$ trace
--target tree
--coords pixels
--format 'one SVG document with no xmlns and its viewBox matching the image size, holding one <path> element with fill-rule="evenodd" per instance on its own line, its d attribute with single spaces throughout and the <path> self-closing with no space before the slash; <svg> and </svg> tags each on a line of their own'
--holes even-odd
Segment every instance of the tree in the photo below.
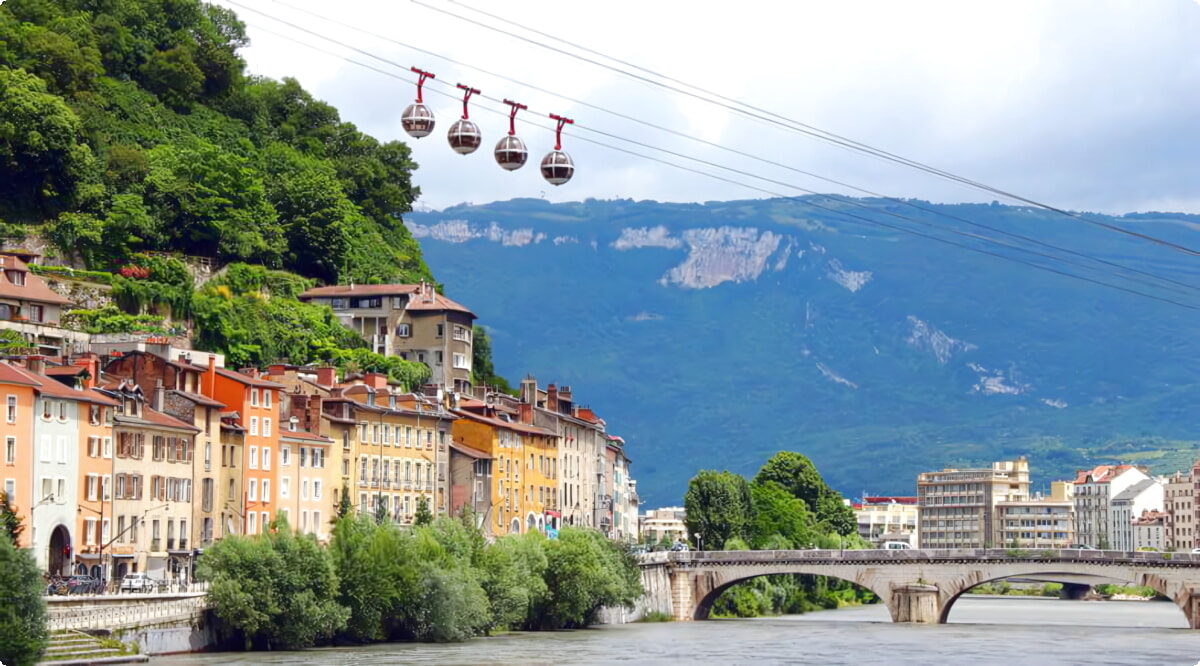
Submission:
<svg viewBox="0 0 1200 666">
<path fill-rule="evenodd" d="M 7 536 L 11 544 L 15 546 L 19 543 L 19 539 L 24 527 L 17 508 L 10 503 L 10 499 L 5 491 L 0 491 L 0 528 L 3 532 L 3 536 Z"/>
<path fill-rule="evenodd" d="M 28 551 L 16 547 L 9 539 L 0 538 L 0 593 L 4 598 L 0 605 L 0 663 L 16 666 L 31 666 L 36 663 L 46 644 L 48 636 L 45 620 L 46 605 L 43 596 L 42 580 L 33 557 Z"/>
<path fill-rule="evenodd" d="M 432 524 L 433 520 L 433 516 L 429 507 L 429 503 L 427 499 L 424 495 L 419 495 L 417 501 L 414 519 L 414 525 L 419 526 L 426 526 Z"/>
<path fill-rule="evenodd" d="M 338 582 L 330 552 L 319 545 L 313 535 L 295 535 L 281 514 L 276 520 L 275 531 L 250 537 L 228 536 L 206 551 L 200 562 L 198 576 L 211 582 L 208 596 L 215 615 L 240 636 L 247 648 L 270 649 L 301 649 L 328 640 L 346 625 L 350 611 L 337 602 Z"/>
<path fill-rule="evenodd" d="M 827 524 L 831 530 L 843 535 L 848 535 L 856 532 L 857 526 L 853 510 L 843 504 L 840 494 L 828 487 L 814 465 L 809 458 L 797 452 L 782 451 L 771 457 L 754 478 L 755 484 L 776 483 L 800 500 L 815 513 L 818 521 Z"/>
<path fill-rule="evenodd" d="M 584 627 L 593 622 L 600 608 L 630 605 L 642 592 L 639 572 L 632 562 L 632 556 L 621 546 L 596 530 L 565 527 L 559 532 L 559 539 L 544 541 L 547 562 L 544 576 L 548 592 L 534 605 L 528 625 L 532 629 L 552 629 Z"/>
<path fill-rule="evenodd" d="M 496 374 L 494 368 L 490 338 L 485 328 L 475 324 L 473 333 L 472 350 L 473 357 L 472 362 L 472 383 L 493 386 L 504 392 L 512 394 L 514 390 L 506 379 Z"/>
<path fill-rule="evenodd" d="M 685 495 L 686 524 L 689 535 L 698 536 L 703 548 L 715 550 L 723 549 L 726 540 L 735 537 L 745 539 L 749 537 L 754 519 L 753 507 L 749 485 L 743 477 L 728 471 L 703 470 L 690 480 L 688 489 Z"/>
<path fill-rule="evenodd" d="M 353 506 L 350 499 L 349 489 L 347 484 L 343 484 L 342 490 L 337 509 L 337 518 L 340 519 L 345 517 L 353 512 Z"/>
<path fill-rule="evenodd" d="M 795 497 L 780 485 L 772 480 L 764 483 L 753 483 L 751 489 L 755 512 L 755 518 L 751 532 L 750 544 L 756 549 L 769 548 L 776 549 L 783 543 L 788 543 L 790 547 L 803 548 L 815 544 L 816 521 L 815 517 L 802 500 Z"/>
</svg>

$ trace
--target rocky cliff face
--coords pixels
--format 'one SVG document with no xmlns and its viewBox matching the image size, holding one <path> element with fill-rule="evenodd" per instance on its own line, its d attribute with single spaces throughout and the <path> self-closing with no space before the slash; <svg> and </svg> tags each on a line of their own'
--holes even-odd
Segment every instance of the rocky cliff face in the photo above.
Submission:
<svg viewBox="0 0 1200 666">
<path fill-rule="evenodd" d="M 916 472 L 1029 452 L 1043 481 L 1088 463 L 1080 442 L 1122 441 L 1127 436 L 1189 439 L 1199 423 L 1184 398 L 1200 368 L 1189 348 L 1200 321 L 1192 312 L 934 242 L 815 212 L 798 200 L 689 205 L 605 200 L 557 205 L 525 200 L 410 215 L 408 223 L 438 278 L 492 330 L 498 370 L 514 378 L 530 371 L 547 381 L 567 381 L 628 440 L 643 497 L 676 501 L 688 477 L 702 466 L 751 471 L 776 449 L 795 448 L 810 454 L 842 490 L 911 493 Z M 944 207 L 958 217 L 980 220 L 1081 251 L 1197 282 L 1197 267 L 1149 246 L 1056 216 L 997 206 Z M 1108 218 L 1113 224 L 1154 224 L 1158 233 L 1195 234 L 1189 216 L 1160 216 L 1149 220 Z M 1185 447 L 1179 442 L 1144 440 L 1140 450 Z M 882 210 L 896 203 L 867 201 Z"/>
</svg>

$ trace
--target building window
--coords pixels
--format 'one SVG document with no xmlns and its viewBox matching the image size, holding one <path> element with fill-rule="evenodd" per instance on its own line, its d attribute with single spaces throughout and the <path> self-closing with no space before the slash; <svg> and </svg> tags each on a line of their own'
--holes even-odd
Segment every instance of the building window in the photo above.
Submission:
<svg viewBox="0 0 1200 666">
<path fill-rule="evenodd" d="M 280 498 L 286 498 L 290 497 L 290 477 L 286 476 L 280 477 Z"/>
<path fill-rule="evenodd" d="M 19 286 L 25 286 L 25 274 L 23 271 L 15 270 L 9 270 L 4 273 L 12 285 Z"/>
<path fill-rule="evenodd" d="M 266 438 L 271 436 L 272 426 L 272 419 L 264 417 L 262 421 L 262 436 Z"/>
<path fill-rule="evenodd" d="M 256 388 L 251 388 L 250 390 L 251 406 L 255 407 L 259 406 L 259 390 Z"/>
<path fill-rule="evenodd" d="M 44 306 L 40 305 L 32 304 L 28 308 L 28 319 L 32 322 L 40 322 L 44 321 Z"/>
<path fill-rule="evenodd" d="M 6 422 L 13 425 L 17 419 L 17 396 L 13 395 L 8 395 L 6 398 Z"/>
<path fill-rule="evenodd" d="M 264 503 L 270 502 L 270 479 L 262 479 L 262 486 L 261 501 Z"/>
<path fill-rule="evenodd" d="M 15 465 L 16 451 L 16 438 L 13 436 L 6 437 L 5 452 L 5 462 L 9 465 Z"/>
<path fill-rule="evenodd" d="M 281 458 L 280 463 L 282 467 L 290 466 L 290 446 L 281 446 L 280 453 Z"/>
<path fill-rule="evenodd" d="M 258 416 L 250 416 L 250 435 L 257 436 L 259 432 L 258 425 Z"/>
<path fill-rule="evenodd" d="M 399 337 L 411 337 L 411 329 L 410 324 L 406 323 L 401 323 L 396 326 L 395 331 L 395 335 Z"/>
<path fill-rule="evenodd" d="M 438 323 L 436 326 L 436 337 L 441 339 L 444 335 L 444 331 L 445 325 L 442 323 Z"/>
<path fill-rule="evenodd" d="M 262 394 L 262 406 L 265 408 L 270 408 L 272 405 L 272 395 L 273 391 L 269 389 L 263 389 Z"/>
<path fill-rule="evenodd" d="M 258 446 L 250 446 L 249 449 L 249 469 L 258 469 Z"/>
<path fill-rule="evenodd" d="M 321 484 L 320 480 L 313 480 L 313 492 L 312 499 L 318 501 L 322 499 Z"/>
<path fill-rule="evenodd" d="M 461 369 L 470 370 L 470 363 L 467 355 L 459 353 L 453 353 L 453 367 L 457 369 Z"/>
<path fill-rule="evenodd" d="M 48 399 L 42 399 L 42 418 L 45 420 L 50 420 L 52 416 L 52 410 L 50 402 Z"/>
<path fill-rule="evenodd" d="M 247 517 L 246 534 L 248 535 L 257 534 L 257 514 L 250 512 Z"/>
<path fill-rule="evenodd" d="M 107 459 L 111 459 L 113 455 L 112 446 L 112 437 L 103 437 L 103 457 Z"/>
<path fill-rule="evenodd" d="M 271 449 L 268 447 L 264 447 L 262 450 L 262 470 L 271 470 L 271 461 L 270 457 L 271 453 Z"/>
<path fill-rule="evenodd" d="M 444 353 L 440 350 L 435 352 L 435 365 L 442 365 L 444 362 Z"/>
<path fill-rule="evenodd" d="M 248 497 L 248 501 L 257 501 L 258 497 L 258 480 L 253 478 L 248 480 L 247 489 Z"/>
<path fill-rule="evenodd" d="M 301 499 L 305 500 L 309 499 L 309 479 L 302 479 L 301 486 Z"/>
</svg>

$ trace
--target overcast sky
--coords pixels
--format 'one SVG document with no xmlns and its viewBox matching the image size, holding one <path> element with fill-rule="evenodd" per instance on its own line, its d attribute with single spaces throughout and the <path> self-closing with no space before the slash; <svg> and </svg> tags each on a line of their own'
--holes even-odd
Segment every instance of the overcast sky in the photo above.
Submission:
<svg viewBox="0 0 1200 666">
<path fill-rule="evenodd" d="M 244 53 L 252 73 L 276 78 L 293 77 L 365 131 L 383 140 L 407 139 L 418 162 L 419 207 L 440 208 L 465 201 L 479 203 L 527 196 L 565 202 L 589 197 L 700 201 L 763 197 L 770 195 L 583 141 L 593 139 L 782 194 L 854 191 L 638 124 L 557 96 L 564 96 L 792 167 L 887 195 L 943 201 L 989 201 L 997 197 L 823 142 L 440 13 L 421 3 L 515 33 L 521 29 L 471 11 L 476 8 L 635 65 L 877 148 L 1047 203 L 1082 210 L 1112 212 L 1167 210 L 1200 213 L 1200 4 L 1194 0 L 800 1 L 658 1 L 429 0 L 215 0 L 236 10 L 248 25 L 252 44 Z M 461 101 L 445 96 L 456 82 L 468 83 L 492 99 L 510 98 L 530 105 L 516 129 L 531 151 L 525 168 L 506 173 L 492 160 L 491 148 L 508 130 L 499 102 L 473 98 L 471 116 L 484 130 L 484 147 L 468 157 L 452 153 L 444 134 L 461 113 Z M 553 145 L 549 111 L 576 118 L 562 142 L 579 169 L 572 182 L 556 188 L 541 180 L 536 164 Z M 402 111 L 416 96 L 409 65 L 433 71 L 439 83 L 427 83 L 426 101 L 438 116 L 434 135 L 409 140 L 399 124 Z M 600 131 L 779 181 L 770 183 L 627 144 Z M 403 66 L 394 67 L 274 20 L 280 19 Z M 394 73 L 400 80 L 351 63 L 345 57 Z M 626 65 L 605 61 L 618 69 L 650 77 Z M 540 43 L 555 44 L 544 36 L 522 33 Z"/>
</svg>

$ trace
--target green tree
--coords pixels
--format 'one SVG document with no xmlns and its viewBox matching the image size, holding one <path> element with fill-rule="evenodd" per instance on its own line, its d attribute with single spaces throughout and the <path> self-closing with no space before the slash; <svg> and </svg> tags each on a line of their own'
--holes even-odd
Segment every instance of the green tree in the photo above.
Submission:
<svg viewBox="0 0 1200 666">
<path fill-rule="evenodd" d="M 89 186 L 98 182 L 95 158 L 89 146 L 82 141 L 83 128 L 79 119 L 62 98 L 48 92 L 44 81 L 29 72 L 0 67 L 0 218 L 20 220 L 38 220 L 51 218 L 96 194 Z"/>
<path fill-rule="evenodd" d="M 734 537 L 745 539 L 749 537 L 754 520 L 754 511 L 749 484 L 743 477 L 728 471 L 703 470 L 690 480 L 684 501 L 686 513 L 685 523 L 689 534 L 694 538 L 698 536 L 700 543 L 696 545 L 713 550 L 723 550 L 725 541 Z"/>
<path fill-rule="evenodd" d="M 12 545 L 16 546 L 19 542 L 20 535 L 24 528 L 22 521 L 17 508 L 12 504 L 6 492 L 0 490 L 0 529 Z M 6 333 L 9 331 L 0 331 L 0 333 Z"/>
<path fill-rule="evenodd" d="M 506 379 L 495 373 L 492 355 L 491 341 L 486 329 L 476 323 L 474 327 L 472 345 L 472 384 L 493 386 L 502 391 L 514 395 L 514 390 Z"/>
<path fill-rule="evenodd" d="M 31 666 L 36 663 L 46 644 L 48 637 L 45 620 L 46 606 L 42 595 L 43 583 L 32 555 L 27 550 L 18 549 L 8 538 L 0 538 L 0 593 L 4 598 L 0 606 L 0 662 L 16 666 Z"/>
<path fill-rule="evenodd" d="M 630 606 L 642 592 L 639 572 L 627 550 L 595 530 L 564 527 L 559 534 L 559 538 L 545 541 L 547 563 L 545 574 L 547 593 L 536 602 L 528 624 L 530 629 L 552 629 L 584 627 L 592 623 L 602 607 Z"/>
<path fill-rule="evenodd" d="M 853 510 L 843 504 L 840 494 L 828 487 L 814 465 L 809 458 L 797 452 L 781 451 L 768 460 L 754 478 L 755 484 L 776 483 L 800 500 L 815 513 L 819 522 L 823 522 L 831 529 L 842 535 L 854 534 L 857 528 Z"/>
<path fill-rule="evenodd" d="M 353 510 L 353 506 L 351 502 L 348 486 L 344 483 L 338 504 L 336 517 L 339 519 L 347 516 L 351 514 Z"/>
<path fill-rule="evenodd" d="M 754 483 L 751 487 L 755 516 L 750 541 L 754 549 L 764 549 L 770 545 L 777 547 L 783 543 L 789 544 L 789 547 L 804 548 L 814 544 L 816 525 L 815 517 L 802 500 L 794 496 L 776 482 L 768 481 L 764 483 Z"/>
<path fill-rule="evenodd" d="M 214 614 L 241 637 L 247 648 L 268 649 L 298 649 L 312 646 L 330 639 L 345 626 L 351 612 L 337 602 L 338 580 L 330 553 L 319 545 L 313 535 L 295 535 L 281 515 L 276 521 L 273 532 L 251 537 L 226 537 L 204 553 L 198 572 L 200 579 L 211 581 L 209 598 Z"/>
<path fill-rule="evenodd" d="M 414 525 L 419 526 L 427 526 L 432 524 L 433 520 L 433 515 L 430 509 L 428 501 L 424 495 L 418 495 L 414 517 Z"/>
</svg>

